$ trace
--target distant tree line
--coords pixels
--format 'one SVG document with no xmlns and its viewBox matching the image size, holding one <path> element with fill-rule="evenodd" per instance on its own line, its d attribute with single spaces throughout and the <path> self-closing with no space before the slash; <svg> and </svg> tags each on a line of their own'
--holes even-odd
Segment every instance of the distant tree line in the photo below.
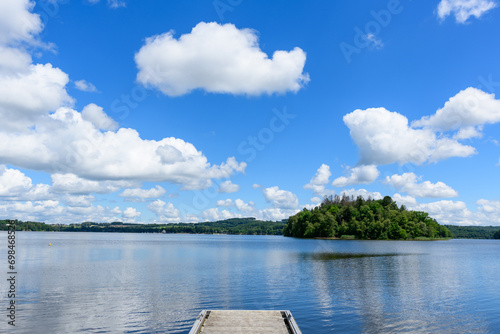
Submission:
<svg viewBox="0 0 500 334">
<path fill-rule="evenodd" d="M 388 195 L 381 200 L 365 199 L 360 196 L 356 198 L 347 196 L 336 196 L 324 197 L 323 203 L 311 210 L 305 209 L 295 215 L 290 217 L 283 231 L 284 236 L 304 238 L 325 237 L 338 237 L 362 239 L 419 239 L 452 238 L 451 232 L 444 226 L 440 225 L 425 212 L 407 210 L 403 204 L 400 208 Z"/>
<path fill-rule="evenodd" d="M 500 239 L 500 231 L 498 226 L 464 226 L 448 225 L 444 225 L 449 229 L 453 236 L 453 238 L 460 239 Z"/>
<path fill-rule="evenodd" d="M 225 220 L 213 222 L 191 223 L 165 224 L 133 224 L 118 222 L 106 223 L 84 222 L 80 224 L 72 224 L 68 225 L 60 224 L 48 224 L 37 222 L 25 221 L 15 221 L 17 231 L 52 231 L 75 232 L 116 232 L 139 233 L 174 233 L 213 234 L 215 233 L 226 234 L 265 235 L 281 235 L 285 222 L 261 221 L 254 218 L 234 218 Z M 7 230 L 8 226 L 9 220 L 0 220 L 0 230 Z"/>
<path fill-rule="evenodd" d="M 257 235 L 281 235 L 307 237 L 337 237 L 367 239 L 408 239 L 421 237 L 430 238 L 438 238 L 445 237 L 475 239 L 500 239 L 500 231 L 498 226 L 469 226 L 439 225 L 425 213 L 408 211 L 402 206 L 398 208 L 396 204 L 388 199 L 375 201 L 371 199 L 366 200 L 341 197 L 329 197 L 319 207 L 312 210 L 304 210 L 293 216 L 286 222 L 261 221 L 254 218 L 236 218 L 214 222 L 166 224 L 132 224 L 120 222 L 104 223 L 84 222 L 80 224 L 50 224 L 28 221 L 24 222 L 15 220 L 16 230 L 23 231 L 102 232 L 147 233 L 234 234 Z M 0 230 L 7 230 L 8 220 L 0 220 Z"/>
</svg>

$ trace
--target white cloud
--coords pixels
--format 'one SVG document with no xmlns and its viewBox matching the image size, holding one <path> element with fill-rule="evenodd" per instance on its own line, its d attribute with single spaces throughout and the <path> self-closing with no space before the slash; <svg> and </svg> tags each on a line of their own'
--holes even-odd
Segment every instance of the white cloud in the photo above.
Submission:
<svg viewBox="0 0 500 334">
<path fill-rule="evenodd" d="M 368 45 L 376 49 L 381 49 L 384 45 L 381 39 L 376 36 L 372 33 L 369 33 L 365 35 L 365 38 L 368 43 Z"/>
<path fill-rule="evenodd" d="M 139 188 L 127 189 L 124 190 L 120 195 L 121 197 L 125 197 L 127 201 L 143 201 L 147 199 L 151 199 L 160 197 L 164 195 L 165 195 L 166 191 L 165 189 L 158 185 L 154 188 L 148 189 L 149 190 Z"/>
<path fill-rule="evenodd" d="M 19 49 L 9 47 L 5 47 L 0 44 L 0 53 L 3 57 L 0 57 L 0 76 L 8 76 L 17 75 L 20 73 L 24 73 L 28 69 L 32 62 L 31 56 L 27 53 Z"/>
<path fill-rule="evenodd" d="M 82 194 L 97 193 L 104 194 L 116 192 L 123 188 L 135 187 L 139 186 L 139 182 L 129 181 L 96 181 L 83 179 L 73 174 L 61 174 L 57 173 L 51 175 L 53 185 L 52 188 L 54 192 L 74 194 Z"/>
<path fill-rule="evenodd" d="M 336 179 L 331 184 L 336 187 L 344 187 L 349 185 L 364 184 L 368 184 L 374 182 L 378 177 L 380 173 L 375 165 L 363 165 L 365 166 L 360 166 L 349 169 L 351 174 L 347 177 L 342 176 Z"/>
<path fill-rule="evenodd" d="M 9 196 L 20 191 L 24 192 L 25 191 L 32 187 L 32 180 L 19 170 L 9 169 L 4 166 L 0 166 L 0 196 Z"/>
<path fill-rule="evenodd" d="M 60 201 L 54 200 L 19 201 L 5 202 L 0 202 L 0 216 L 7 217 L 14 219 L 36 221 L 61 224 L 78 223 L 85 221 L 108 222 L 117 221 L 121 220 L 122 211 L 117 208 L 110 210 L 110 209 L 99 205 L 95 206 L 91 204 L 93 197 L 80 197 L 82 198 L 64 196 L 65 207 Z"/>
<path fill-rule="evenodd" d="M 317 204 L 321 203 L 322 201 L 323 200 L 319 197 L 312 197 L 310 200 L 312 203 Z"/>
<path fill-rule="evenodd" d="M 87 92 L 97 92 L 97 88 L 91 83 L 85 80 L 79 80 L 74 82 L 76 88 L 79 90 Z"/>
<path fill-rule="evenodd" d="M 18 201 L 6 203 L 0 203 L 0 216 L 4 217 L 8 217 L 11 219 L 43 221 L 51 222 L 50 218 L 59 216 L 64 213 L 64 209 L 60 206 L 58 201 L 49 200 L 45 201 L 30 201 L 24 202 Z"/>
<path fill-rule="evenodd" d="M 91 123 L 98 129 L 103 130 L 114 130 L 118 129 L 118 124 L 103 111 L 103 108 L 92 103 L 83 108 L 82 113 L 82 119 Z"/>
<path fill-rule="evenodd" d="M 397 193 L 393 195 L 392 198 L 399 206 L 404 205 L 407 207 L 411 207 L 417 205 L 417 202 L 415 198 L 410 196 L 405 196 L 401 195 L 398 193 Z"/>
<path fill-rule="evenodd" d="M 213 179 L 228 178 L 236 172 L 243 172 L 247 163 L 238 163 L 233 157 L 218 165 L 209 164 L 206 157 L 191 144 L 176 138 L 165 138 L 159 141 L 142 139 L 137 131 L 130 129 L 117 129 L 118 125 L 99 106 L 92 104 L 85 107 L 81 113 L 69 108 L 74 102 L 65 89 L 69 80 L 67 74 L 49 64 L 31 64 L 31 57 L 24 52 L 2 45 L 2 41 L 20 40 L 28 41 L 43 28 L 36 24 L 38 16 L 30 13 L 33 3 L 22 1 L 0 2 L 0 17 L 10 16 L 4 20 L 0 20 L 0 51 L 6 51 L 6 57 L 0 57 L 0 117 L 0 164 L 3 164 L 60 175 L 71 174 L 81 179 L 97 181 L 145 181 L 160 182 L 165 181 L 182 185 L 183 189 L 200 189 L 210 187 Z M 9 35 L 8 31 L 14 31 L 17 37 Z"/>
<path fill-rule="evenodd" d="M 475 203 L 479 206 L 476 211 L 471 211 L 464 202 L 460 201 L 443 200 L 429 203 L 417 203 L 415 199 L 409 196 L 407 197 L 396 194 L 392 197 L 399 204 L 404 204 L 409 210 L 421 211 L 429 213 L 430 217 L 434 218 L 441 224 L 461 225 L 468 226 L 472 225 L 483 226 L 500 225 L 500 201 L 480 199 Z"/>
<path fill-rule="evenodd" d="M 223 210 L 221 211 L 220 212 L 218 208 L 212 208 L 206 210 L 202 212 L 201 216 L 202 220 L 209 221 L 216 221 L 228 219 L 233 218 L 240 218 L 243 216 L 240 214 L 232 213 L 227 210 Z"/>
<path fill-rule="evenodd" d="M 216 202 L 216 206 L 232 207 L 234 204 L 232 200 L 233 199 L 228 199 L 224 200 L 219 200 Z"/>
<path fill-rule="evenodd" d="M 253 184 L 252 186 L 252 190 L 253 189 L 261 188 L 262 186 L 258 184 Z"/>
<path fill-rule="evenodd" d="M 38 117 L 45 115 L 63 105 L 70 106 L 74 100 L 67 94 L 65 87 L 69 80 L 67 74 L 49 64 L 32 64 L 31 57 L 20 44 L 27 43 L 39 46 L 45 46 L 34 38 L 43 30 L 43 25 L 38 15 L 30 12 L 36 3 L 25 0 L 16 1 L 0 1 L 0 64 L 0 119 L 0 131 L 23 131 L 32 126 L 33 121 Z"/>
<path fill-rule="evenodd" d="M 96 201 L 94 196 L 84 195 L 77 195 L 79 196 L 71 195 L 65 195 L 61 198 L 63 198 L 64 204 L 65 204 L 70 207 L 82 207 L 87 208 L 92 206 L 92 202 Z"/>
<path fill-rule="evenodd" d="M 450 15 L 453 14 L 457 23 L 461 23 L 462 24 L 466 23 L 469 18 L 473 16 L 479 19 L 483 14 L 497 6 L 495 2 L 491 0 L 441 0 L 437 8 L 437 14 L 440 19 L 443 20 Z"/>
<path fill-rule="evenodd" d="M 126 220 L 132 219 L 132 220 L 141 216 L 141 212 L 138 212 L 136 208 L 131 207 L 128 207 L 123 211 L 122 215 Z"/>
<path fill-rule="evenodd" d="M 480 199 L 475 203 L 479 206 L 477 211 L 480 224 L 483 225 L 500 225 L 500 201 L 492 200 Z"/>
<path fill-rule="evenodd" d="M 300 211 L 299 209 L 290 209 L 288 210 L 280 208 L 274 207 L 269 207 L 271 208 L 267 208 L 260 211 L 260 215 L 259 219 L 266 221 L 279 221 L 283 219 L 286 219 Z"/>
<path fill-rule="evenodd" d="M 442 182 L 432 183 L 430 181 L 426 181 L 419 183 L 418 182 L 421 178 L 413 173 L 405 173 L 401 175 L 395 174 L 391 176 L 387 176 L 384 182 L 392 186 L 398 190 L 404 192 L 413 197 L 424 198 L 434 198 L 443 197 L 447 198 L 452 197 L 457 197 L 458 193 L 449 186 Z"/>
<path fill-rule="evenodd" d="M 429 213 L 430 217 L 434 218 L 441 224 L 475 225 L 479 224 L 477 220 L 473 213 L 469 210 L 464 202 L 460 201 L 443 200 L 437 202 L 418 204 L 409 208 L 416 211 L 421 211 Z"/>
<path fill-rule="evenodd" d="M 294 209 L 298 207 L 298 199 L 296 195 L 288 191 L 280 190 L 278 186 L 266 188 L 262 189 L 266 201 L 271 202 L 274 207 L 284 209 Z"/>
<path fill-rule="evenodd" d="M 148 205 L 148 209 L 155 213 L 161 223 L 162 222 L 176 223 L 180 222 L 180 211 L 171 203 L 166 203 L 160 200 L 156 200 Z"/>
<path fill-rule="evenodd" d="M 251 214 L 256 212 L 255 203 L 251 201 L 247 203 L 240 199 L 236 199 L 234 203 L 235 203 L 236 208 L 241 212 L 245 214 Z"/>
<path fill-rule="evenodd" d="M 109 7 L 114 9 L 122 7 L 126 7 L 126 1 L 122 0 L 107 0 L 107 4 Z M 100 0 L 88 0 L 90 3 L 95 4 L 100 2 Z"/>
<path fill-rule="evenodd" d="M 49 117 L 39 121 L 36 128 L 24 133 L 6 134 L 0 132 L 0 163 L 10 164 L 24 168 L 53 172 L 75 174 L 82 178 L 94 180 L 116 180 L 170 182 L 182 185 L 184 189 L 201 189 L 211 186 L 213 179 L 227 178 L 236 172 L 243 172 L 246 166 L 245 162 L 239 163 L 233 158 L 228 158 L 226 162 L 219 165 L 209 165 L 206 157 L 191 144 L 176 138 L 166 138 L 159 141 L 151 140 L 142 140 L 136 130 L 120 128 L 117 132 L 109 131 L 103 134 L 93 124 L 83 119 L 81 113 L 67 108 L 61 108 Z M 172 147 L 181 153 L 176 157 L 166 162 L 165 149 Z"/>
<path fill-rule="evenodd" d="M 397 162 L 401 164 L 409 163 L 422 164 L 426 162 L 435 162 L 452 157 L 468 157 L 476 152 L 473 147 L 462 144 L 455 140 L 445 137 L 438 137 L 430 128 L 414 129 L 408 126 L 408 118 L 398 113 L 389 111 L 384 108 L 371 108 L 364 110 L 357 110 L 344 116 L 343 120 L 350 130 L 350 135 L 360 150 L 360 165 L 374 165 L 389 164 Z"/>
<path fill-rule="evenodd" d="M 30 200 L 32 201 L 48 200 L 54 197 L 50 193 L 50 185 L 42 184 L 33 185 L 32 180 L 19 170 L 6 168 L 5 166 L 0 166 L 0 199 L 5 200 L 25 201 Z"/>
<path fill-rule="evenodd" d="M 19 0 L 13 1 L 5 0 L 0 2 L 0 44 L 6 44 L 16 42 L 34 42 L 34 37 L 42 31 L 43 25 L 39 15 L 30 12 L 36 3 L 28 0 Z"/>
<path fill-rule="evenodd" d="M 496 100 L 494 94 L 489 94 L 475 88 L 470 87 L 461 91 L 446 102 L 443 108 L 437 110 L 435 114 L 431 116 L 426 116 L 412 123 L 412 127 L 425 127 L 435 129 L 439 131 L 446 131 L 462 129 L 465 131 L 471 131 L 472 128 L 486 124 L 492 124 L 500 122 L 500 100 Z"/>
<path fill-rule="evenodd" d="M 7 75 L 0 73 L 0 109 L 0 117 L 2 120 L 0 127 L 0 131 L 26 131 L 27 128 L 31 127 L 36 120 L 63 105 L 71 105 L 73 100 L 66 92 L 65 87 L 69 80 L 67 75 L 58 68 L 53 68 L 51 64 L 38 65 L 30 65 L 23 70 L 18 70 L 17 75 Z"/>
<path fill-rule="evenodd" d="M 329 179 L 331 175 L 330 168 L 327 164 L 322 164 L 318 169 L 314 177 L 311 178 L 310 182 L 302 187 L 305 189 L 309 189 L 313 190 L 313 194 L 319 196 L 323 196 L 335 193 L 331 190 L 325 189 L 325 185 L 329 184 Z"/>
<path fill-rule="evenodd" d="M 229 180 L 228 180 L 221 183 L 218 190 L 219 193 L 232 193 L 236 192 L 240 190 L 240 186 L 236 184 L 234 184 Z"/>
<path fill-rule="evenodd" d="M 384 197 L 378 192 L 374 192 L 368 191 L 365 189 L 347 189 L 349 190 L 344 190 L 338 195 L 341 196 L 345 195 L 351 197 L 352 196 L 355 198 L 359 196 L 360 196 L 366 199 L 370 197 L 371 198 L 375 200 L 381 199 Z"/>
<path fill-rule="evenodd" d="M 483 126 L 478 126 L 476 127 L 466 127 L 459 129 L 457 133 L 453 136 L 453 139 L 460 140 L 470 139 L 475 138 L 481 138 L 483 134 L 482 133 Z"/>
<path fill-rule="evenodd" d="M 126 2 L 122 0 L 107 0 L 109 7 L 114 8 L 126 7 Z"/>
<path fill-rule="evenodd" d="M 224 24 L 200 22 L 192 29 L 191 33 L 182 35 L 177 40 L 173 36 L 173 31 L 148 38 L 145 44 L 134 57 L 139 71 L 137 77 L 138 81 L 147 86 L 154 87 L 170 96 L 178 96 L 187 94 L 196 89 L 202 89 L 208 92 L 221 93 L 255 95 L 291 92 L 296 92 L 309 81 L 309 76 L 303 70 L 307 55 L 298 46 L 291 51 L 275 51 L 271 59 L 260 49 L 256 32 L 250 29 L 238 29 L 232 24 Z"/>
</svg>

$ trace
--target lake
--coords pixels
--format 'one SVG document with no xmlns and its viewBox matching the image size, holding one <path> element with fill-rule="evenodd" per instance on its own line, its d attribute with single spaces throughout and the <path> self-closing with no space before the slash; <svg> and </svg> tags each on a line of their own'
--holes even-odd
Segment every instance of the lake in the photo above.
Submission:
<svg viewBox="0 0 500 334">
<path fill-rule="evenodd" d="M 499 333 L 500 326 L 500 240 L 402 241 L 303 240 L 274 236 L 254 236 L 150 234 L 17 232 L 16 333 L 187 333 L 201 309 L 274 309 L 291 311 L 303 333 L 474 333 Z M 3 277 L 0 284 L 0 299 L 3 311 L 0 318 L 0 333 L 11 329 L 7 324 L 7 232 L 0 232 L 0 246 L 3 250 L 0 260 L 0 271 Z"/>
</svg>

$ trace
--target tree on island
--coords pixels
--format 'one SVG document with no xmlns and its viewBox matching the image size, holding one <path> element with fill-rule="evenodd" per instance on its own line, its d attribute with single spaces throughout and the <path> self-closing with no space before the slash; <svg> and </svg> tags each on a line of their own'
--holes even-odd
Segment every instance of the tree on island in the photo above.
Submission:
<svg viewBox="0 0 500 334">
<path fill-rule="evenodd" d="M 304 238 L 325 237 L 337 237 L 348 236 L 359 239 L 403 239 L 426 238 L 452 238 L 451 232 L 444 226 L 440 225 L 425 212 L 407 210 L 403 204 L 400 208 L 389 195 L 380 200 L 366 199 L 360 196 L 356 198 L 347 196 L 336 196 L 325 197 L 320 205 L 311 210 L 305 209 L 290 218 L 282 231 L 285 236 Z"/>
<path fill-rule="evenodd" d="M 493 238 L 494 239 L 500 239 L 500 230 L 498 230 L 498 231 L 494 233 Z"/>
</svg>

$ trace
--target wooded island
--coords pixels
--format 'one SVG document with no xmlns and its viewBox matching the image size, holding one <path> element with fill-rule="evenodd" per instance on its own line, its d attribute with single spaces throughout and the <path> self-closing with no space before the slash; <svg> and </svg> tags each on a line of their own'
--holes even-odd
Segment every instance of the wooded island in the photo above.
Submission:
<svg viewBox="0 0 500 334">
<path fill-rule="evenodd" d="M 283 231 L 284 236 L 303 238 L 313 238 L 318 237 L 331 238 L 374 239 L 395 239 L 399 240 L 414 239 L 424 239 L 453 238 L 450 232 L 445 226 L 440 225 L 425 212 L 407 210 L 404 205 L 398 206 L 389 195 L 380 200 L 366 199 L 360 196 L 356 198 L 347 196 L 335 196 L 325 197 L 320 205 L 310 210 L 304 209 L 295 215 L 290 217 Z"/>
</svg>

